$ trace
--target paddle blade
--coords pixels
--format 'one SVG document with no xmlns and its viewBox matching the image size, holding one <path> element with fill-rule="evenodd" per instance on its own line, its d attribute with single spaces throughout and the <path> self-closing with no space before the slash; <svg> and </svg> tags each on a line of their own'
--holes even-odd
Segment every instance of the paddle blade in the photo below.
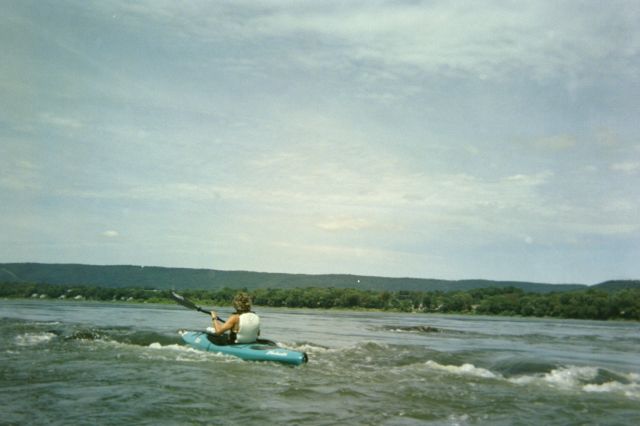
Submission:
<svg viewBox="0 0 640 426">
<path fill-rule="evenodd" d="M 171 292 L 171 297 L 178 303 L 185 307 L 210 315 L 211 311 L 206 310 L 202 308 L 183 296 L 178 294 L 174 292 Z M 217 317 L 218 321 L 227 322 L 223 318 Z"/>
<path fill-rule="evenodd" d="M 199 307 L 189 300 L 182 296 L 174 292 L 171 292 L 172 298 L 178 303 L 190 309 L 199 310 Z"/>
</svg>

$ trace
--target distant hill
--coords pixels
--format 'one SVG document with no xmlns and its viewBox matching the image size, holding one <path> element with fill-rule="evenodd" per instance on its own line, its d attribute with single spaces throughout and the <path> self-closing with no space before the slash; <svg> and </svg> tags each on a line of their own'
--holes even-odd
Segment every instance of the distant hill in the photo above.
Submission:
<svg viewBox="0 0 640 426">
<path fill-rule="evenodd" d="M 591 288 L 597 289 L 611 292 L 626 289 L 640 289 L 640 280 L 610 280 L 612 281 L 607 281 L 596 285 Z"/>
<path fill-rule="evenodd" d="M 232 289 L 281 288 L 329 287 L 340 288 L 357 288 L 365 290 L 390 291 L 437 291 L 450 292 L 492 287 L 515 287 L 527 292 L 544 293 L 585 289 L 587 285 L 577 284 L 552 284 L 512 281 L 470 280 L 452 280 L 376 277 L 344 274 L 316 275 L 254 272 L 244 271 L 223 271 L 208 269 L 149 267 L 126 265 L 111 265 L 107 266 L 72 264 L 10 263 L 0 263 L 0 282 L 18 282 L 97 286 L 118 288 L 125 287 L 164 289 L 204 289 L 213 290 L 227 287 Z M 606 290 L 619 281 L 598 285 Z"/>
</svg>

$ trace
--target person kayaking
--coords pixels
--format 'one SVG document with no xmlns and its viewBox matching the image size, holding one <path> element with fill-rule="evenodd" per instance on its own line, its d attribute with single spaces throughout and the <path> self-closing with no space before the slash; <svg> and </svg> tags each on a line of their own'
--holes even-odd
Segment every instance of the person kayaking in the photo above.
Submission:
<svg viewBox="0 0 640 426">
<path fill-rule="evenodd" d="M 260 319 L 258 315 L 251 311 L 251 297 L 245 292 L 238 292 L 234 298 L 233 305 L 236 311 L 223 323 L 219 320 L 216 312 L 212 310 L 211 314 L 213 327 L 208 327 L 207 330 L 215 335 L 216 344 L 251 343 L 256 341 L 260 334 Z"/>
</svg>

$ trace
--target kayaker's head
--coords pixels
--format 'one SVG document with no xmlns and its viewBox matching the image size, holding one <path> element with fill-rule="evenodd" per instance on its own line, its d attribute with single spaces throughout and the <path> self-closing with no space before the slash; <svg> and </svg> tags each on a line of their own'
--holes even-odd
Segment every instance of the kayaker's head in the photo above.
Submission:
<svg viewBox="0 0 640 426">
<path fill-rule="evenodd" d="M 241 313 L 251 312 L 251 299 L 249 295 L 245 292 L 240 292 L 235 295 L 233 302 L 233 305 L 236 310 L 236 312 Z"/>
</svg>

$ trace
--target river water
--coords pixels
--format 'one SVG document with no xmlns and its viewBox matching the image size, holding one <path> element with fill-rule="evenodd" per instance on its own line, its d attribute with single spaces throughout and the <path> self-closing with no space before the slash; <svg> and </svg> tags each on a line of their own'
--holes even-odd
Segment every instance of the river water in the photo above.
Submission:
<svg viewBox="0 0 640 426">
<path fill-rule="evenodd" d="M 37 424 L 263 425 L 268 424 L 316 425 L 571 425 L 640 425 L 640 323 L 515 318 L 257 308 L 263 323 L 263 336 L 287 347 L 308 352 L 309 363 L 299 367 L 255 362 L 190 349 L 181 343 L 177 329 L 202 329 L 210 324 L 207 316 L 178 306 L 31 300 L 0 300 L 0 404 L 3 408 L 0 424 L 32 425 Z"/>
</svg>

